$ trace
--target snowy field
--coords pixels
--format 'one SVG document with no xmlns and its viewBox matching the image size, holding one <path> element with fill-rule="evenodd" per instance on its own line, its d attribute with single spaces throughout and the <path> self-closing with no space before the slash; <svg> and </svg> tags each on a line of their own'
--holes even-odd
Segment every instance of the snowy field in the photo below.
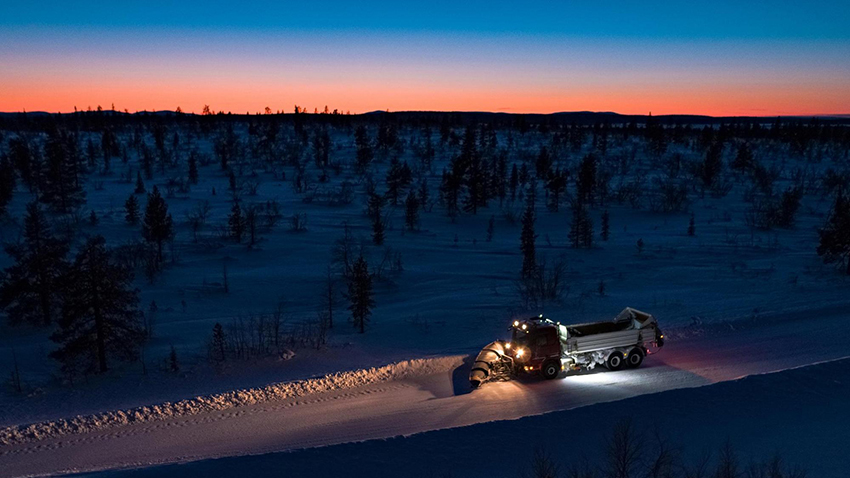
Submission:
<svg viewBox="0 0 850 478">
<path fill-rule="evenodd" d="M 408 434 L 569 409 L 558 414 L 397 439 L 299 452 L 149 469 L 149 473 L 205 474 L 208 466 L 292 468 L 292 476 L 307 476 L 311 460 L 321 460 L 328 476 L 340 471 L 328 456 L 361 457 L 361 476 L 385 476 L 377 468 L 392 469 L 416 448 L 431 449 L 444 440 L 456 445 L 432 452 L 459 466 L 448 470 L 418 465 L 422 476 L 493 476 L 469 462 L 474 440 L 489 434 L 510 436 L 529 428 L 551 438 L 552 448 L 592 448 L 612 425 L 616 401 L 642 421 L 658 415 L 675 438 L 691 427 L 704 431 L 699 439 L 681 439 L 688 448 L 716 447 L 728 435 L 748 454 L 790 449 L 789 457 L 822 476 L 840 476 L 840 456 L 823 440 L 849 419 L 831 396 L 846 394 L 846 361 L 721 384 L 714 383 L 845 357 L 850 301 L 848 278 L 816 255 L 818 236 L 833 202 L 818 186 L 826 169 L 846 170 L 846 150 L 817 143 L 804 155 L 790 153 L 787 146 L 766 140 L 752 142 L 757 161 L 776 171 L 775 192 L 802 182 L 804 193 L 793 227 L 765 230 L 748 225 L 750 179 L 729 169 L 738 140 L 729 140 L 723 154 L 729 193 L 721 196 L 689 190 L 687 206 L 676 212 L 651 211 L 652 180 L 645 179 L 646 194 L 636 205 L 610 199 L 589 210 L 594 223 L 594 248 L 570 248 L 570 198 L 579 162 L 592 148 L 589 132 L 579 150 L 552 146 L 552 133 L 497 130 L 498 148 L 506 150 L 508 166 L 527 164 L 531 172 L 542 144 L 551 148 L 555 165 L 572 173 L 560 211 L 547 210 L 542 182 L 538 184 L 536 251 L 550 263 L 565 260 L 567 289 L 560 299 L 529 309 L 518 295 L 520 222 L 525 201 L 494 198 L 474 215 L 466 211 L 452 221 L 438 201 L 442 172 L 462 146 L 441 142 L 438 127 L 433 130 L 435 157 L 431 169 L 417 167 L 422 131 L 406 124 L 399 127 L 400 146 L 385 154 L 377 151 L 370 169 L 381 193 L 392 154 L 414 168 L 414 185 L 426 178 L 431 199 L 415 231 L 405 230 L 404 204 L 385 207 L 387 232 L 384 246 L 372 245 L 363 177 L 354 171 L 355 146 L 352 127 L 330 127 L 332 168 L 315 166 L 310 143 L 300 144 L 288 124 L 280 125 L 279 162 L 268 164 L 251 155 L 248 128 L 239 122 L 235 130 L 246 151 L 231 167 L 240 186 L 242 204 L 278 202 L 282 217 L 252 248 L 222 236 L 232 204 L 228 175 L 215 158 L 212 145 L 217 135 L 179 129 L 182 139 L 171 154 L 182 159 L 155 171 L 145 188 L 161 187 L 177 232 L 162 273 L 152 283 L 137 271 L 141 308 L 155 319 L 155 330 L 144 350 L 144 366 L 136 360 L 69 386 L 48 354 L 54 347 L 45 328 L 0 326 L 0 372 L 8 376 L 16 356 L 24 388 L 21 394 L 7 386 L 0 396 L 0 422 L 6 437 L 18 435 L 21 425 L 110 412 L 216 396 L 242 389 L 273 390 L 309 387 L 303 394 L 267 393 L 218 408 L 190 405 L 135 423 L 124 419 L 16 440 L 0 446 L 0 475 L 9 476 L 144 465 L 287 450 Z M 564 381 L 492 384 L 473 394 L 466 393 L 463 359 L 494 339 L 504 337 L 511 317 L 543 313 L 561 322 L 607 321 L 627 305 L 654 314 L 669 338 L 668 345 L 640 371 L 570 377 Z M 288 328 L 311 324 L 326 307 L 324 297 L 334 244 L 343 234 L 346 223 L 373 269 L 387 257 L 385 270 L 375 284 L 375 308 L 364 335 L 348 323 L 343 279 L 334 271 L 334 325 L 322 349 L 294 343 L 276 355 L 211 365 L 207 353 L 214 325 L 280 312 Z M 128 163 L 113 157 L 110 173 L 98 166 L 85 177 L 86 200 L 78 214 L 74 240 L 101 233 L 112 247 L 140 239 L 140 228 L 125 223 L 123 203 L 134 190 L 140 158 L 129 145 Z M 666 163 L 650 154 L 642 137 L 613 138 L 599 167 L 612 168 L 611 186 L 661 174 Z M 20 183 L 0 228 L 4 241 L 16 241 L 30 194 Z M 169 179 L 186 178 L 186 158 L 193 149 L 210 160 L 200 162 L 198 183 L 169 194 Z M 671 142 L 663 159 L 680 152 L 686 163 L 699 161 L 705 154 L 690 141 Z M 205 200 L 211 207 L 196 242 L 186 216 Z M 795 400 L 818 415 L 806 424 L 799 414 L 786 426 L 777 422 Z M 380 367 L 413 359 L 439 366 L 393 375 Z M 592 431 L 576 445 L 558 437 L 548 423 Z M 284 427 L 304 426 L 323 416 L 327 420 L 303 433 L 268 426 L 257 434 L 249 416 Z M 304 165 L 309 187 L 296 193 L 291 155 Z M 326 375 L 347 371 L 358 380 L 322 388 Z M 806 437 L 806 446 L 780 446 L 793 430 Z M 351 203 L 330 200 L 346 181 L 351 187 Z M 610 239 L 599 238 L 602 212 L 610 212 Z M 746 409 L 756 403 L 776 412 L 753 418 Z M 173 345 L 180 362 L 180 372 L 169 371 L 168 358 Z M 292 231 L 291 217 L 306 214 L 306 230 Z M 782 393 L 786 386 L 801 383 L 813 389 Z M 644 394 L 704 385 L 708 387 L 639 397 Z M 186 448 L 166 449 L 167 440 L 179 440 Z M 288 388 L 275 383 L 315 378 Z M 104 442 L 114 454 L 85 444 Z M 772 431 L 755 437 L 751 427 L 763 427 Z M 360 419 L 335 431 L 335 422 Z M 97 226 L 87 223 L 91 210 L 98 216 Z M 0 254 L 0 266 L 7 267 L 12 259 Z M 693 213 L 695 235 L 686 233 Z M 842 419 L 828 424 L 827 411 Z M 614 165 L 632 155 L 625 169 Z M 709 421 L 727 411 L 729 420 Z M 752 417 L 746 428 L 735 418 Z M 144 455 L 119 452 L 146 448 Z M 171 419 L 186 425 L 167 429 Z M 488 241 L 490 217 L 495 225 Z"/>
</svg>

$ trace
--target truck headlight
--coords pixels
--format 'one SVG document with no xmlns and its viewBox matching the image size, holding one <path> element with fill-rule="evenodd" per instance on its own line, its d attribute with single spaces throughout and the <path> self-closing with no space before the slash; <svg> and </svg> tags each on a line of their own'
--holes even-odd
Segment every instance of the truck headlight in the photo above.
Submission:
<svg viewBox="0 0 850 478">
<path fill-rule="evenodd" d="M 524 354 L 524 349 L 520 348 L 521 349 L 517 349 L 516 353 L 516 357 L 519 358 L 521 358 Z"/>
</svg>

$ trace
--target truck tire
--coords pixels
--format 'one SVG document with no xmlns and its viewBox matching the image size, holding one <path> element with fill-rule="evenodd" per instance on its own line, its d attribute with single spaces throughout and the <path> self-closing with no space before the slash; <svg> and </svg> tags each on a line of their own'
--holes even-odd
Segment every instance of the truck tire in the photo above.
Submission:
<svg viewBox="0 0 850 478">
<path fill-rule="evenodd" d="M 551 360 L 544 363 L 541 368 L 541 374 L 545 379 L 549 380 L 554 379 L 559 375 L 561 370 L 560 363 L 554 360 Z"/>
<path fill-rule="evenodd" d="M 608 369 L 612 371 L 620 370 L 624 365 L 625 361 L 622 353 L 614 350 L 609 356 L 605 364 Z"/>
<path fill-rule="evenodd" d="M 627 367 L 632 368 L 637 368 L 641 365 L 644 358 L 644 352 L 638 348 L 633 348 L 629 353 L 626 358 L 626 363 Z"/>
</svg>

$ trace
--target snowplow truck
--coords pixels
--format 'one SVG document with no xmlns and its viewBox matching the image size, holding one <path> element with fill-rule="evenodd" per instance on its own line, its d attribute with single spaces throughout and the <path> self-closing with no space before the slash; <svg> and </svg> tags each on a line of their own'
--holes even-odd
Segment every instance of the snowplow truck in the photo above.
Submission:
<svg viewBox="0 0 850 478">
<path fill-rule="evenodd" d="M 512 338 L 508 341 L 498 340 L 486 346 L 477 356 L 469 375 L 471 387 L 476 388 L 485 382 L 493 380 L 505 380 L 521 374 L 538 374 L 547 379 L 564 376 L 563 372 L 577 371 L 602 365 L 612 371 L 640 366 L 646 356 L 657 351 L 664 343 L 664 336 L 653 315 L 630 308 L 626 308 L 612 320 L 572 325 L 564 325 L 543 316 L 513 321 L 509 329 Z"/>
</svg>

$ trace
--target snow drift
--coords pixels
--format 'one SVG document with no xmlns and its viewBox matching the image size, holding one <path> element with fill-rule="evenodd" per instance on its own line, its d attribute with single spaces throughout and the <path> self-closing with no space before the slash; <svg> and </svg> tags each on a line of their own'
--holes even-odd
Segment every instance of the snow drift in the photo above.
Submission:
<svg viewBox="0 0 850 478">
<path fill-rule="evenodd" d="M 141 423 L 191 415 L 209 411 L 230 409 L 236 407 L 367 385 L 418 376 L 450 371 L 463 363 L 464 356 L 448 356 L 444 357 L 408 360 L 373 368 L 333 373 L 321 377 L 274 384 L 263 387 L 230 391 L 222 393 L 124 410 L 112 411 L 66 419 L 0 428 L 0 444 L 9 445 L 35 441 L 69 434 L 82 433 L 133 423 Z"/>
</svg>

